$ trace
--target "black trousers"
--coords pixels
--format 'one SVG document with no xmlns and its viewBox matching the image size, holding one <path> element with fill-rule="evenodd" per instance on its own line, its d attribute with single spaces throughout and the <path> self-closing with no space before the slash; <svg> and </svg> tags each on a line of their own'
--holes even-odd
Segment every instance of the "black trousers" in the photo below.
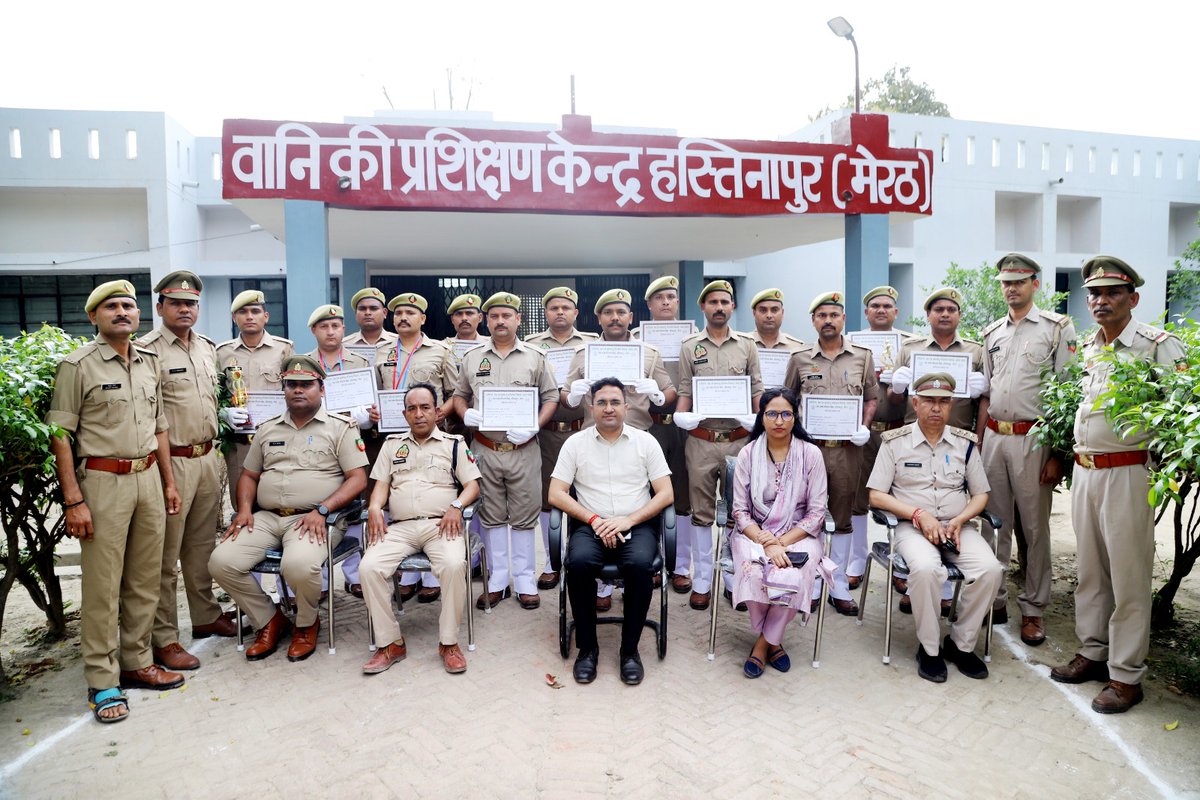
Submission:
<svg viewBox="0 0 1200 800">
<path fill-rule="evenodd" d="M 596 627 L 596 580 L 605 564 L 617 564 L 624 583 L 624 617 L 621 640 L 621 655 L 631 655 L 637 651 L 639 639 L 645 622 L 653 591 L 653 563 L 658 547 L 654 523 L 645 523 L 632 529 L 630 539 L 614 548 L 606 548 L 590 526 L 581 526 L 572 532 L 568 541 L 566 560 L 567 570 L 567 588 L 575 625 L 576 642 L 581 653 L 597 648 Z"/>
</svg>

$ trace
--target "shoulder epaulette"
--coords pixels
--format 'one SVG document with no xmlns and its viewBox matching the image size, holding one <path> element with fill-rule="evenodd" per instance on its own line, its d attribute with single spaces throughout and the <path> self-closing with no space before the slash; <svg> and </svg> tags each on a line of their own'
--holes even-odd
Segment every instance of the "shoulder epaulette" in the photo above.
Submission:
<svg viewBox="0 0 1200 800">
<path fill-rule="evenodd" d="M 847 340 L 847 343 L 852 349 L 865 350 L 872 352 L 870 347 L 865 346 L 852 341 Z"/>
<path fill-rule="evenodd" d="M 345 422 L 348 424 L 357 426 L 357 422 L 352 417 L 340 412 L 327 411 L 329 417 L 337 420 Z"/>
<path fill-rule="evenodd" d="M 979 442 L 977 436 L 974 432 L 967 431 L 956 427 L 949 427 L 948 429 L 951 434 L 975 443 Z"/>
<path fill-rule="evenodd" d="M 73 351 L 61 360 L 74 364 L 78 364 L 84 358 L 97 350 L 99 346 L 94 342 L 90 342 Z"/>
<path fill-rule="evenodd" d="M 695 340 L 698 341 L 704 334 L 704 330 L 699 330 L 681 340 L 681 343 Z"/>
<path fill-rule="evenodd" d="M 144 336 L 139 337 L 136 341 L 137 343 L 146 344 L 152 343 L 162 337 L 161 328 L 156 328 Z"/>
<path fill-rule="evenodd" d="M 911 432 L 911 424 L 887 431 L 886 431 L 881 434 L 881 441 L 891 441 L 904 435 Z"/>
<path fill-rule="evenodd" d="M 1051 310 L 1038 308 L 1041 317 L 1056 324 L 1060 327 L 1065 327 L 1072 319 L 1068 316 Z"/>
<path fill-rule="evenodd" d="M 283 421 L 283 414 L 278 414 L 268 418 L 257 424 L 256 431 L 260 433 L 265 426 Z"/>
<path fill-rule="evenodd" d="M 599 340 L 599 334 L 593 333 L 592 332 L 578 331 L 577 334 L 586 340 Z"/>
<path fill-rule="evenodd" d="M 982 341 L 974 339 L 964 337 L 960 337 L 960 339 L 964 344 L 968 344 L 977 346 L 982 348 L 983 344 Z"/>
<path fill-rule="evenodd" d="M 158 358 L 159 354 L 151 348 L 141 346 L 135 342 L 133 345 L 134 349 L 140 353 L 154 357 L 154 358 Z"/>
<path fill-rule="evenodd" d="M 216 344 L 215 341 L 209 337 L 203 334 L 197 333 L 194 332 L 196 336 L 214 346 L 215 348 Z"/>
<path fill-rule="evenodd" d="M 217 349 L 223 348 L 227 346 L 235 346 L 240 340 L 236 338 L 220 342 L 222 343 L 217 344 Z"/>
<path fill-rule="evenodd" d="M 272 338 L 276 341 L 285 344 L 294 346 L 294 342 L 287 338 L 279 336 L 272 335 Z"/>
<path fill-rule="evenodd" d="M 981 330 L 980 335 L 981 337 L 985 337 L 1005 323 L 1007 318 L 1003 317 L 994 321 Z"/>
</svg>

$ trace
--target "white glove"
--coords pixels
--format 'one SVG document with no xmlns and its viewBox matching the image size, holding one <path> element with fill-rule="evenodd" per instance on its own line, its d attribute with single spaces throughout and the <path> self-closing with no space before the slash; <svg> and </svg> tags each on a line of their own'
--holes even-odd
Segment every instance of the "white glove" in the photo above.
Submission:
<svg viewBox="0 0 1200 800">
<path fill-rule="evenodd" d="M 860 447 L 866 444 L 870 438 L 870 431 L 868 427 L 860 425 L 858 429 L 850 437 L 851 443 Z"/>
<path fill-rule="evenodd" d="M 913 379 L 913 375 L 911 367 L 907 366 L 903 366 L 893 371 L 891 378 L 891 391 L 896 394 L 901 394 L 906 392 Z"/>
<path fill-rule="evenodd" d="M 968 373 L 968 387 L 969 395 L 972 399 L 977 398 L 989 390 L 989 382 L 986 376 L 982 373 L 973 371 Z"/>
<path fill-rule="evenodd" d="M 686 431 L 694 430 L 704 418 L 700 415 L 692 412 L 680 412 L 678 411 L 673 413 L 673 421 L 675 425 Z"/>
<path fill-rule="evenodd" d="M 371 427 L 372 423 L 370 419 L 369 408 L 366 406 L 360 406 L 349 410 L 349 413 L 354 419 L 360 429 L 366 429 Z"/>
<path fill-rule="evenodd" d="M 662 405 L 665 401 L 665 395 L 660 390 L 656 381 L 651 378 L 644 378 L 636 381 L 634 385 L 636 393 L 648 396 L 652 404 L 657 405 Z"/>
<path fill-rule="evenodd" d="M 236 428 L 244 427 L 250 419 L 249 414 L 244 408 L 236 407 L 227 407 L 219 410 L 218 416 L 230 426 Z"/>
<path fill-rule="evenodd" d="M 583 398 L 590 390 L 591 384 L 584 379 L 577 379 L 571 383 L 569 392 L 566 401 L 568 406 L 574 408 L 579 406 Z"/>
<path fill-rule="evenodd" d="M 519 446 L 525 444 L 538 434 L 538 429 L 520 429 L 516 430 L 507 430 L 506 437 L 511 443 Z"/>
<path fill-rule="evenodd" d="M 481 427 L 483 421 L 482 414 L 479 410 L 471 408 L 467 410 L 464 417 L 464 422 L 466 426 L 477 428 Z"/>
<path fill-rule="evenodd" d="M 881 371 L 878 377 L 879 382 L 885 384 L 889 384 L 893 383 L 893 370 L 889 369 L 886 369 Z"/>
<path fill-rule="evenodd" d="M 757 417 L 756 415 L 748 415 L 746 416 L 742 416 L 734 417 L 743 428 L 748 431 L 753 431 L 753 430 Z"/>
</svg>

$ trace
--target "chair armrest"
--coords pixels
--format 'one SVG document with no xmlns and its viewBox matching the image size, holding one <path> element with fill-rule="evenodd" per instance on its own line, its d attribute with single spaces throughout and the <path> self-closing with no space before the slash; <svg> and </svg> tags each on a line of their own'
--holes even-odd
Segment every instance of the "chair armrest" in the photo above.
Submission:
<svg viewBox="0 0 1200 800">
<path fill-rule="evenodd" d="M 560 509 L 552 508 L 549 516 L 548 547 L 548 556 L 552 570 L 556 572 L 560 571 L 562 567 L 562 550 L 564 515 Z"/>
<path fill-rule="evenodd" d="M 669 571 L 674 570 L 676 556 L 677 534 L 677 527 L 676 514 L 673 504 L 662 511 L 661 518 L 662 538 L 664 561 Z"/>
<path fill-rule="evenodd" d="M 825 533 L 832 534 L 836 532 L 836 524 L 831 513 L 827 509 L 825 513 L 824 528 Z"/>
<path fill-rule="evenodd" d="M 462 510 L 462 514 L 464 522 L 464 526 L 472 520 L 477 512 L 478 506 L 478 501 L 465 505 Z"/>
<path fill-rule="evenodd" d="M 985 520 L 995 529 L 1000 529 L 1003 523 L 1000 517 L 995 514 L 985 510 L 977 516 L 977 517 Z"/>
<path fill-rule="evenodd" d="M 729 519 L 729 511 L 724 499 L 720 498 L 717 502 L 715 516 L 715 521 L 718 528 L 723 528 L 727 527 Z"/>
<path fill-rule="evenodd" d="M 877 523 L 884 525 L 890 529 L 897 527 L 899 521 L 894 513 L 873 507 L 870 510 L 872 517 Z"/>
<path fill-rule="evenodd" d="M 365 510 L 365 504 L 361 498 L 357 498 L 347 505 L 339 509 L 331 511 L 326 517 L 326 523 L 331 526 L 335 524 L 340 520 L 344 518 L 348 518 L 355 520 L 362 518 L 361 515 Z"/>
</svg>

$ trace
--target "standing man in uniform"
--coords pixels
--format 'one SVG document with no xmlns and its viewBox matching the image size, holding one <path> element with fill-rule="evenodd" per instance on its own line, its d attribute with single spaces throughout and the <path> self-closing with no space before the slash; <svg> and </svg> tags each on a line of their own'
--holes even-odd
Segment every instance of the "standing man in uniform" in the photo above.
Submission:
<svg viewBox="0 0 1200 800">
<path fill-rule="evenodd" d="M 134 286 L 124 279 L 101 284 L 89 295 L 84 309 L 99 332 L 96 340 L 72 352 L 58 366 L 47 424 L 61 427 L 64 433 L 49 440 L 62 493 L 66 534 L 81 539 L 81 645 L 89 703 L 98 722 L 119 722 L 129 714 L 128 700 L 119 688 L 171 689 L 184 683 L 179 673 L 162 670 L 152 661 L 151 638 L 161 576 L 165 518 L 180 513 L 180 500 L 171 466 L 167 419 L 163 411 L 157 355 L 131 342 L 141 322 Z"/>
<path fill-rule="evenodd" d="M 754 422 L 753 414 L 744 418 L 707 418 L 693 411 L 693 378 L 715 376 L 750 376 L 751 409 L 756 415 L 763 390 L 756 346 L 750 337 L 732 330 L 728 325 L 735 307 L 732 284 L 724 280 L 716 280 L 703 287 L 698 299 L 706 319 L 705 329 L 683 340 L 681 345 L 680 374 L 674 423 L 688 434 L 685 451 L 691 493 L 692 525 L 691 552 L 695 555 L 690 607 L 696 610 L 706 610 L 710 602 L 713 560 L 713 533 L 718 481 L 724 481 L 725 456 L 736 456 L 744 445 Z"/>
<path fill-rule="evenodd" d="M 553 416 L 538 435 L 542 459 L 541 479 L 542 503 L 539 519 L 546 558 L 544 569 L 537 582 L 538 590 L 548 590 L 558 586 L 559 574 L 551 569 L 548 553 L 549 545 L 548 535 L 550 510 L 548 495 L 550 477 L 562 446 L 568 437 L 583 427 L 584 411 L 580 408 L 559 403 Z M 569 287 L 556 287 L 549 290 L 542 299 L 547 331 L 526 337 L 526 342 L 545 351 L 567 349 L 573 351 L 581 345 L 597 339 L 597 334 L 579 331 L 574 327 L 578 316 L 578 294 Z"/>
<path fill-rule="evenodd" d="M 264 292 L 247 289 L 236 296 L 231 305 L 231 313 L 240 333 L 237 338 L 223 342 L 217 346 L 217 362 L 223 385 L 233 395 L 238 387 L 251 392 L 281 391 L 281 364 L 293 355 L 293 344 L 290 340 L 272 335 L 266 330 L 269 319 Z M 233 448 L 225 454 L 229 497 L 236 508 L 236 487 L 250 443 L 250 435 L 235 434 Z M 219 415 L 230 425 L 236 428 L 247 423 L 250 415 L 236 403 L 220 410 Z"/>
<path fill-rule="evenodd" d="M 749 334 L 751 339 L 755 341 L 759 349 L 773 350 L 777 349 L 794 352 L 806 346 L 803 341 L 782 331 L 784 316 L 784 296 L 781 290 L 773 287 L 757 293 L 752 300 L 752 308 L 755 324 L 755 331 Z"/>
<path fill-rule="evenodd" d="M 1049 523 L 1053 489 L 1064 476 L 1059 456 L 1038 445 L 1031 431 L 1045 410 L 1039 396 L 1044 383 L 1052 376 L 1061 376 L 1076 351 L 1076 332 L 1070 317 L 1036 307 L 1033 297 L 1040 287 L 1040 266 L 1027 256 L 1011 253 L 998 260 L 997 272 L 1010 313 L 984 328 L 984 373 L 989 381 L 989 393 L 981 399 L 978 431 L 981 453 L 990 488 L 988 509 L 1003 520 L 996 557 L 1006 569 L 1010 563 L 1015 511 L 1019 511 L 1026 544 L 1025 582 L 1018 601 L 1021 611 L 1021 640 L 1036 647 L 1045 640 L 1043 613 L 1050 600 L 1052 583 Z M 1007 619 L 1007 587 L 1002 580 L 993 617 Z"/>
<path fill-rule="evenodd" d="M 467 293 L 456 296 L 449 305 L 447 312 L 450 316 L 456 335 L 443 341 L 452 346 L 455 340 L 462 341 L 477 341 L 481 344 L 485 343 L 489 338 L 480 334 L 478 329 L 484 318 L 481 310 L 482 300 L 478 295 Z"/>
<path fill-rule="evenodd" d="M 249 573 L 270 548 L 282 548 L 281 573 L 296 598 L 296 626 L 288 651 L 288 661 L 303 661 L 315 651 L 318 635 L 322 568 L 328 556 L 326 535 L 333 535 L 335 548 L 344 533 L 346 520 L 332 533 L 327 532 L 326 515 L 353 502 L 367 488 L 365 447 L 352 418 L 324 410 L 322 402 L 325 369 L 310 356 L 292 356 L 282 374 L 287 412 L 259 423 L 237 487 L 238 511 L 210 559 L 210 572 L 249 617 L 257 632 L 254 643 L 244 651 L 248 661 L 260 660 L 272 655 L 291 624 Z"/>
<path fill-rule="evenodd" d="M 1145 282 L 1133 268 L 1117 257 L 1101 255 L 1091 259 L 1081 267 L 1089 310 L 1100 328 L 1084 346 L 1083 394 L 1074 425 L 1076 468 L 1071 491 L 1073 522 L 1077 539 L 1078 582 L 1075 594 L 1076 632 L 1082 646 L 1070 663 L 1053 668 L 1051 678 L 1063 683 L 1079 683 L 1096 680 L 1108 683 L 1091 703 L 1094 711 L 1107 714 L 1124 712 L 1143 699 L 1142 687 L 1149 645 L 1154 555 L 1154 513 L 1146 498 L 1149 490 L 1148 454 L 1145 448 L 1149 432 L 1117 434 L 1097 399 L 1108 388 L 1111 366 L 1099 358 L 1108 347 L 1117 358 L 1151 362 L 1166 370 L 1187 368 L 1185 351 L 1177 336 L 1134 320 L 1132 314 L 1140 299 L 1137 289 Z"/>
<path fill-rule="evenodd" d="M 843 335 L 845 320 L 844 293 L 830 292 L 816 297 L 809 306 L 813 325 L 819 341 L 793 354 L 788 365 L 784 383 L 802 400 L 805 395 L 847 395 L 863 397 L 862 425 L 849 439 L 822 440 L 822 452 L 828 476 L 828 509 L 836 525 L 830 549 L 830 556 L 837 566 L 828 600 L 838 613 L 849 616 L 858 614 L 858 604 L 850 597 L 846 574 L 851 547 L 852 511 L 858 489 L 864 447 L 870 439 L 869 422 L 874 418 L 878 383 L 871 349 L 855 344 Z M 814 587 L 814 607 L 819 601 L 821 588 L 819 582 Z"/>
<path fill-rule="evenodd" d="M 360 330 L 344 338 L 343 345 L 369 345 L 377 347 L 396 342 L 397 334 L 387 331 L 384 326 L 387 312 L 385 295 L 378 288 L 368 287 L 357 291 L 352 297 L 352 307 L 355 311 L 357 324 Z"/>
<path fill-rule="evenodd" d="M 180 645 L 177 596 L 177 577 L 181 572 L 187 596 L 193 639 L 237 635 L 233 614 L 224 614 L 215 597 L 207 563 L 215 544 L 221 505 L 219 460 L 213 445 L 217 435 L 216 354 L 214 342 L 192 330 L 198 317 L 202 281 L 191 271 L 177 271 L 166 276 L 154 286 L 159 298 L 156 310 L 164 323 L 139 341 L 158 356 L 163 408 L 168 421 L 171 464 L 181 502 L 180 512 L 166 518 L 159 598 L 152 639 L 154 661 L 172 670 L 194 670 L 201 662 Z"/>
<path fill-rule="evenodd" d="M 451 416 L 453 408 L 452 396 L 458 380 L 458 370 L 451 349 L 441 341 L 430 339 L 423 332 L 428 304 L 423 296 L 409 292 L 400 294 L 388 303 L 398 335 L 398 341 L 379 347 L 375 360 L 379 388 L 386 390 L 400 390 L 422 382 L 435 387 L 435 425 Z M 403 574 L 399 591 L 402 600 L 409 600 L 415 593 L 419 603 L 432 603 L 441 597 L 440 580 L 433 572 L 423 573 L 412 572 Z M 354 561 L 353 584 L 358 584 L 357 558 L 351 557 L 342 564 Z M 367 448 L 372 469 L 377 460 Z"/>
<path fill-rule="evenodd" d="M 489 584 L 477 600 L 477 608 L 493 607 L 516 589 L 521 608 L 536 609 L 540 604 L 535 581 L 536 549 L 533 531 L 540 507 L 540 450 L 535 441 L 540 428 L 550 421 L 558 404 L 558 385 L 541 350 L 519 340 L 517 333 L 521 321 L 519 297 L 499 291 L 482 304 L 492 336 L 489 343 L 464 354 L 454 396 L 456 413 L 475 431 L 473 440 L 482 475 L 483 498 L 479 514 L 489 565 Z M 483 420 L 480 409 L 482 389 L 492 387 L 529 387 L 537 389 L 539 408 L 536 429 L 478 430 Z M 512 530 L 510 550 L 509 526 Z"/>
</svg>

